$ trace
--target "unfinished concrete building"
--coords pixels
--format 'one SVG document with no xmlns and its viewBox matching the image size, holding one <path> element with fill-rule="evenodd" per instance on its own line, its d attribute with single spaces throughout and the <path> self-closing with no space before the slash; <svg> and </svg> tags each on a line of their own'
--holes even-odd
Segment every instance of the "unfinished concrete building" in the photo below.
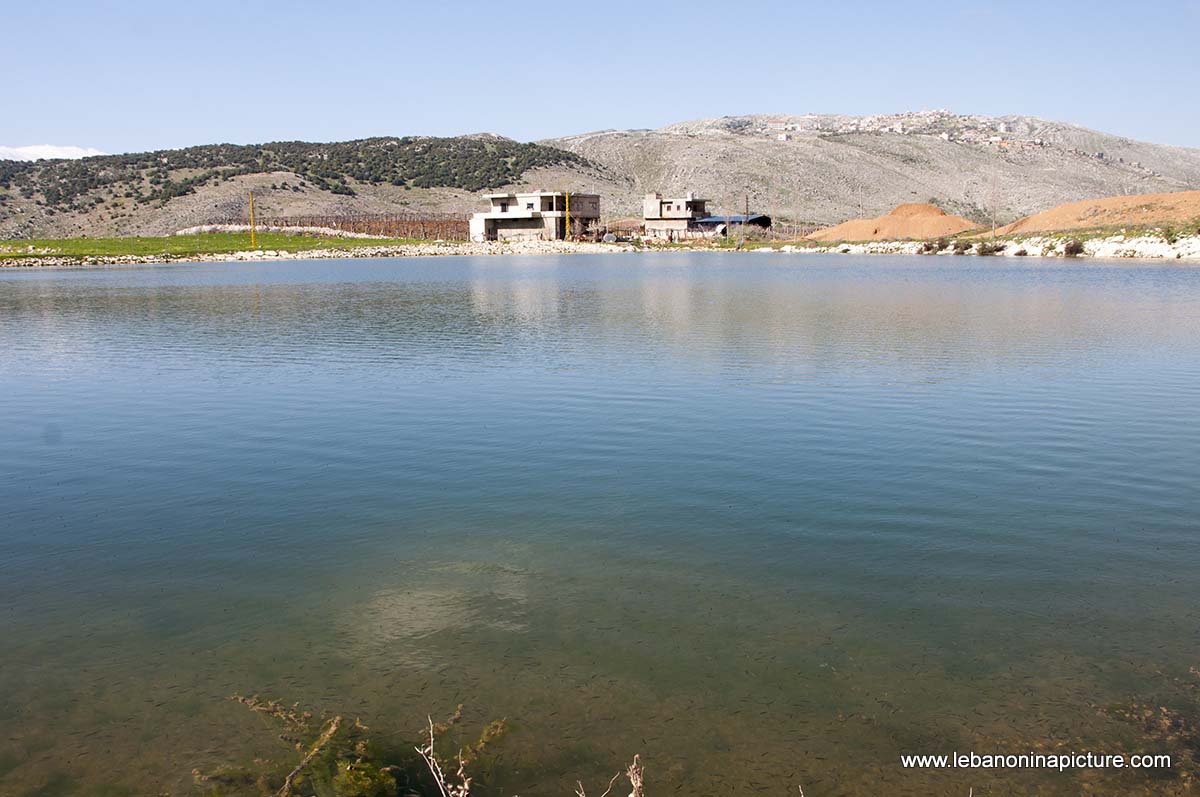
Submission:
<svg viewBox="0 0 1200 797">
<path fill-rule="evenodd" d="M 600 197 L 596 194 L 538 191 L 526 193 L 487 194 L 483 197 L 491 203 L 488 211 L 474 214 L 470 221 L 470 236 L 472 241 L 563 240 L 568 236 L 568 225 L 571 237 L 590 233 L 598 223 L 600 216 Z"/>
<path fill-rule="evenodd" d="M 645 237 L 672 240 L 701 236 L 707 233 L 697 226 L 696 222 L 707 216 L 706 206 L 707 200 L 698 198 L 690 191 L 684 198 L 667 198 L 658 193 L 645 195 L 643 202 L 643 224 Z"/>
</svg>

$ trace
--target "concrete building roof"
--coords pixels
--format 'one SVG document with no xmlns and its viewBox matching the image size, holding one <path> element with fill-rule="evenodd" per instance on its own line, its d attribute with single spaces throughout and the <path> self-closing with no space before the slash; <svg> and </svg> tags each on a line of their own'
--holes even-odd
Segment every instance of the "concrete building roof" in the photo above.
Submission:
<svg viewBox="0 0 1200 797">
<path fill-rule="evenodd" d="M 549 191 L 539 190 L 538 191 L 516 192 L 496 193 L 486 194 L 482 195 L 484 199 L 502 198 L 511 197 L 531 197 L 554 196 L 564 196 L 569 192 L 572 196 L 591 197 L 597 197 L 600 195 L 583 192 Z"/>
</svg>

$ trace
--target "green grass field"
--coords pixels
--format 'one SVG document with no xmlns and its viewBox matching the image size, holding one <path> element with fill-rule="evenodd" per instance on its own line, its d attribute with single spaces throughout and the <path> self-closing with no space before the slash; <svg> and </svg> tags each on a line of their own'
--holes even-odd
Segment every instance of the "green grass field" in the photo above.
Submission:
<svg viewBox="0 0 1200 797">
<path fill-rule="evenodd" d="M 38 240 L 0 241 L 0 260 L 35 257 L 69 257 L 73 258 L 168 255 L 175 258 L 209 254 L 224 254 L 252 249 L 249 233 L 204 233 L 206 234 L 160 237 L 44 239 Z M 317 249 L 350 249 L 367 246 L 382 246 L 421 243 L 413 239 L 374 239 L 330 238 L 264 233 L 257 236 L 258 250 L 301 252 Z"/>
</svg>

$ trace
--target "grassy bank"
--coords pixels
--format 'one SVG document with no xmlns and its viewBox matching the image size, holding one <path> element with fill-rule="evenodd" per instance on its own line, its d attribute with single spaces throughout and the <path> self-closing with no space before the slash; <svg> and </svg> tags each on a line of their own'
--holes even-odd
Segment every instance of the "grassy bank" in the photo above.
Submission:
<svg viewBox="0 0 1200 797">
<path fill-rule="evenodd" d="M 7 259 L 49 257 L 89 258 L 95 257 L 148 256 L 164 255 L 174 258 L 204 255 L 227 254 L 252 249 L 249 233 L 202 233 L 204 234 L 158 237 L 107 238 L 79 238 L 0 241 L 0 260 Z M 351 249 L 369 246 L 408 245 L 420 242 L 413 239 L 368 239 L 306 236 L 265 233 L 257 236 L 258 249 L 291 252 L 301 252 L 320 249 L 324 250 Z"/>
</svg>

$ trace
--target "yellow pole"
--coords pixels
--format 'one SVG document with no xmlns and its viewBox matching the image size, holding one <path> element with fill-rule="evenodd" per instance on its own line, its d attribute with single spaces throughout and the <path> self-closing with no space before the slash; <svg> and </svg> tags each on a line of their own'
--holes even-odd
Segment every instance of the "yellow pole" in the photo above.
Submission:
<svg viewBox="0 0 1200 797">
<path fill-rule="evenodd" d="M 256 237 L 255 212 L 254 205 L 254 198 L 253 191 L 249 191 L 249 213 L 250 235 L 250 242 L 252 250 L 257 248 Z"/>
<path fill-rule="evenodd" d="M 566 239 L 569 240 L 571 236 L 571 226 L 570 207 L 569 192 L 565 192 L 565 201 L 566 223 Z"/>
</svg>

